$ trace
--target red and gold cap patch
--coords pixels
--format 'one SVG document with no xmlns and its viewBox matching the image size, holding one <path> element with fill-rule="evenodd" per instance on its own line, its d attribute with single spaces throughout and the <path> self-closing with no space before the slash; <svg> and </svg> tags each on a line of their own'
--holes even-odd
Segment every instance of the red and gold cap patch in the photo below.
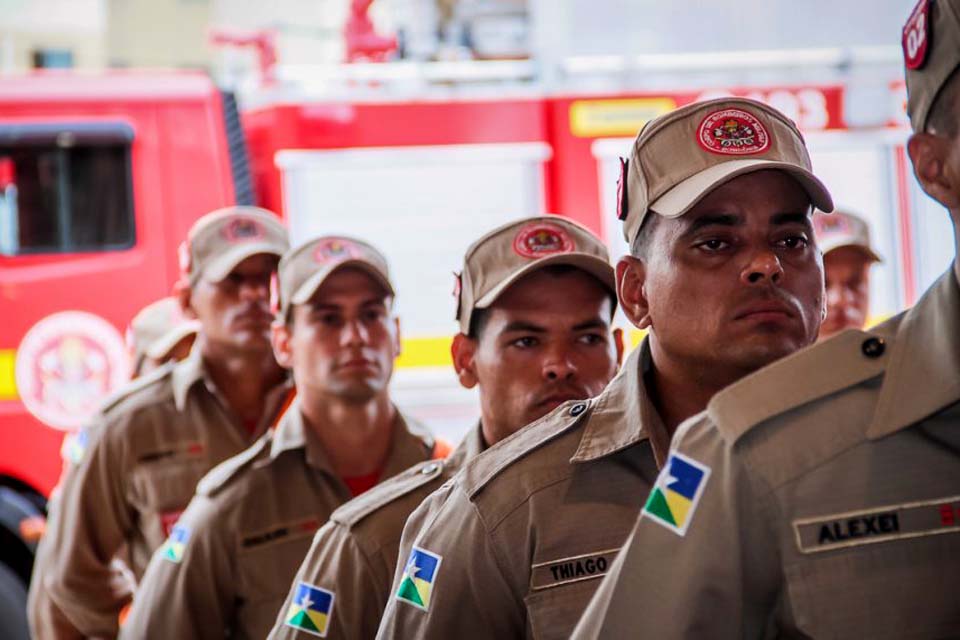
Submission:
<svg viewBox="0 0 960 640">
<path fill-rule="evenodd" d="M 920 0 L 909 17 L 903 28 L 902 37 L 902 46 L 906 69 L 915 70 L 922 68 L 926 61 L 928 52 L 930 39 L 929 0 Z"/>
<path fill-rule="evenodd" d="M 231 242 L 248 242 L 264 238 L 266 234 L 265 230 L 259 222 L 251 218 L 240 217 L 232 220 L 223 228 L 222 233 L 225 239 Z"/>
<path fill-rule="evenodd" d="M 697 133 L 697 140 L 702 148 L 713 153 L 728 155 L 744 155 L 762 153 L 770 147 L 770 136 L 760 120 L 748 112 L 740 109 L 730 108 L 708 114 L 701 123 Z"/>
<path fill-rule="evenodd" d="M 330 238 L 319 243 L 314 252 L 314 259 L 319 264 L 323 264 L 360 258 L 362 254 L 358 246 L 347 240 L 334 238 Z"/>
<path fill-rule="evenodd" d="M 849 220 L 845 216 L 839 215 L 827 215 L 819 214 L 813 217 L 814 228 L 817 235 L 822 237 L 841 233 L 845 234 L 852 233 L 852 227 Z"/>
<path fill-rule="evenodd" d="M 533 223 L 522 228 L 514 239 L 513 246 L 515 252 L 522 257 L 536 259 L 559 253 L 567 253 L 575 250 L 575 244 L 567 232 L 561 227 L 548 223 Z"/>
</svg>

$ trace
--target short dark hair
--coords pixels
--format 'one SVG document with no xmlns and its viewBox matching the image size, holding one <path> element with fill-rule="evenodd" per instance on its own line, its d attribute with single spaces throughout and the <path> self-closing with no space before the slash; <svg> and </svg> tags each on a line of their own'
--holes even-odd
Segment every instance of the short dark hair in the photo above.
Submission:
<svg viewBox="0 0 960 640">
<path fill-rule="evenodd" d="M 632 242 L 630 248 L 631 255 L 645 261 L 648 257 L 652 237 L 661 217 L 660 215 L 652 211 L 648 210 L 639 230 Z"/>
<path fill-rule="evenodd" d="M 474 340 L 480 340 L 488 322 L 490 314 L 490 308 L 483 308 L 481 309 L 474 309 L 471 317 L 469 329 L 467 337 Z M 567 264 L 557 264 L 543 267 L 540 271 L 545 272 L 554 276 L 561 276 L 578 271 L 590 276 L 595 277 L 593 275 L 575 266 Z M 615 313 L 617 300 L 615 293 L 611 291 L 597 278 L 597 283 L 603 287 L 611 302 L 611 317 Z"/>
<path fill-rule="evenodd" d="M 957 67 L 945 82 L 934 99 L 928 114 L 925 131 L 953 138 L 960 132 L 960 67 Z"/>
</svg>

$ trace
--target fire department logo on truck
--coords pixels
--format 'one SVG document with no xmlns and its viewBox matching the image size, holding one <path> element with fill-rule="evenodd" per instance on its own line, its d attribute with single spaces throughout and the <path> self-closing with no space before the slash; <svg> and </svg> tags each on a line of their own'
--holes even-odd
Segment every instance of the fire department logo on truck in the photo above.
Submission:
<svg viewBox="0 0 960 640">
<path fill-rule="evenodd" d="M 703 120 L 699 128 L 697 138 L 701 147 L 710 152 L 729 155 L 740 155 L 761 153 L 769 148 L 770 142 L 769 136 L 763 124 L 752 114 L 740 109 L 724 109 L 710 114 Z"/>
<path fill-rule="evenodd" d="M 17 351 L 15 374 L 18 394 L 26 409 L 39 420 L 52 427 L 63 430 L 77 429 L 83 425 L 109 394 L 128 379 L 130 363 L 121 334 L 109 323 L 100 317 L 85 312 L 67 311 L 48 316 L 32 327 L 23 338 Z"/>
</svg>

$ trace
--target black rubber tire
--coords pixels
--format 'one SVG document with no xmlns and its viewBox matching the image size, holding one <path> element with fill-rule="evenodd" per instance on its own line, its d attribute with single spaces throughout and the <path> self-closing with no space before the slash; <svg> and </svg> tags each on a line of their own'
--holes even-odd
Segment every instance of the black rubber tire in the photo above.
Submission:
<svg viewBox="0 0 960 640">
<path fill-rule="evenodd" d="M 3 639 L 8 640 L 29 640 L 29 630 L 26 611 L 27 607 L 27 587 L 22 581 L 17 574 L 4 564 L 0 563 L 0 627 L 3 631 Z"/>
</svg>

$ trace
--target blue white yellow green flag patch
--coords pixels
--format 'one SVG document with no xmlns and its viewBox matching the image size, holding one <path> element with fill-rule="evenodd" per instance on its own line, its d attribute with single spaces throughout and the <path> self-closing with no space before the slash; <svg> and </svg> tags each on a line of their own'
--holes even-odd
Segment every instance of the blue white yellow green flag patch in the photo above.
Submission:
<svg viewBox="0 0 960 640">
<path fill-rule="evenodd" d="M 403 575 L 395 597 L 399 600 L 413 605 L 425 611 L 429 610 L 429 606 L 442 556 L 415 546 L 412 550 L 404 568 Z"/>
<path fill-rule="evenodd" d="M 191 534 L 190 529 L 184 525 L 177 524 L 173 528 L 169 536 L 160 550 L 161 557 L 173 563 L 180 563 L 182 559 Z"/>
<path fill-rule="evenodd" d="M 293 600 L 285 616 L 285 625 L 318 637 L 326 637 L 330 622 L 335 596 L 334 592 L 300 581 L 297 586 Z"/>
<path fill-rule="evenodd" d="M 644 507 L 642 514 L 681 536 L 685 536 L 710 474 L 710 468 L 678 452 L 671 452 L 666 464 L 661 471 Z"/>
</svg>

